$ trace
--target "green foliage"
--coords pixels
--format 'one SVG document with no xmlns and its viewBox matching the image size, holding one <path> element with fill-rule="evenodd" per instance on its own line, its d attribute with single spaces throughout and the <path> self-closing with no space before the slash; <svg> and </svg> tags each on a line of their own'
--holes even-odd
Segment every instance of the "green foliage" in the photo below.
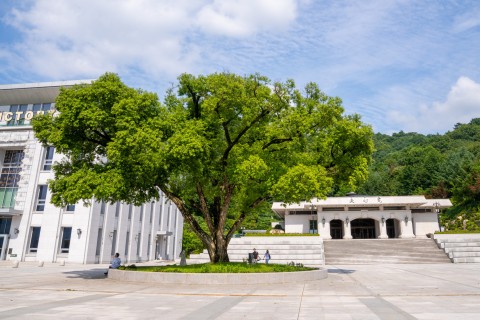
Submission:
<svg viewBox="0 0 480 320">
<path fill-rule="evenodd" d="M 429 198 L 451 198 L 454 206 L 442 215 L 442 223 L 446 228 L 476 230 L 478 219 L 474 215 L 479 211 L 480 203 L 480 119 L 473 119 L 469 124 L 457 124 L 453 130 L 443 135 L 423 135 L 416 133 L 409 133 L 399 132 L 392 135 L 376 134 L 374 140 L 376 150 L 373 156 L 373 160 L 369 168 L 369 177 L 357 191 L 362 194 L 377 195 L 401 195 L 422 194 Z"/>
<path fill-rule="evenodd" d="M 205 248 L 202 242 L 196 235 L 192 230 L 190 225 L 186 223 L 184 223 L 183 232 L 182 244 L 182 248 L 185 252 L 186 256 L 188 256 L 193 253 L 195 254 L 197 253 L 201 253 Z"/>
<path fill-rule="evenodd" d="M 353 189 L 366 178 L 373 146 L 371 128 L 361 122 L 357 115 L 346 116 L 339 98 L 325 96 L 314 83 L 308 84 L 303 91 L 296 88 L 293 81 L 272 83 L 267 77 L 256 74 L 243 77 L 229 73 L 217 73 L 205 76 L 181 75 L 178 79 L 178 93 L 169 90 L 162 105 L 155 94 L 129 88 L 114 74 L 107 73 L 89 85 L 82 85 L 61 91 L 56 103 L 59 113 L 55 116 L 40 116 L 32 122 L 37 138 L 44 144 L 52 145 L 67 158 L 54 167 L 55 180 L 50 183 L 53 203 L 61 206 L 82 200 L 87 203 L 93 198 L 112 202 L 121 201 L 138 204 L 157 198 L 159 189 L 176 205 L 191 228 L 208 250 L 212 261 L 228 261 L 227 248 L 230 239 L 244 221 L 250 222 L 249 217 L 260 217 L 264 205 L 274 200 L 291 203 L 315 197 L 322 198 L 334 190 L 345 188 Z"/>
<path fill-rule="evenodd" d="M 295 236 L 293 237 L 303 236 L 301 237 L 310 236 L 319 236 L 319 234 L 301 233 L 302 234 L 298 233 L 247 233 L 243 236 L 252 237 L 290 237 Z"/>
<path fill-rule="evenodd" d="M 154 266 L 145 266 L 133 268 L 131 269 L 127 267 L 122 268 L 121 270 L 139 271 L 146 272 L 164 272 L 187 273 L 258 273 L 281 272 L 288 272 L 309 271 L 316 270 L 315 268 L 293 265 L 269 264 L 255 263 L 257 264 L 237 263 L 218 263 L 214 264 L 209 263 L 205 264 L 195 264 L 184 266 L 175 265 L 161 266 L 160 267 Z"/>
</svg>

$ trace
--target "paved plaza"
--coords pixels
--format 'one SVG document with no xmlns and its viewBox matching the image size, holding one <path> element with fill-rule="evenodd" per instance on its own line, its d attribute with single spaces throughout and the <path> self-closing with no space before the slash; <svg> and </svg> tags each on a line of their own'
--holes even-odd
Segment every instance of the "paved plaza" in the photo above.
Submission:
<svg viewBox="0 0 480 320">
<path fill-rule="evenodd" d="M 0 319 L 225 319 L 411 319 L 480 319 L 480 264 L 449 264 L 419 265 L 404 264 L 388 265 L 357 265 L 327 266 L 329 273 L 328 279 L 304 283 L 273 285 L 236 285 L 232 286 L 218 285 L 203 286 L 199 285 L 164 285 L 143 283 L 121 282 L 104 277 L 105 265 L 68 265 L 49 264 L 39 267 L 33 263 L 20 263 L 19 268 L 12 268 L 11 262 L 3 261 L 0 265 Z"/>
</svg>

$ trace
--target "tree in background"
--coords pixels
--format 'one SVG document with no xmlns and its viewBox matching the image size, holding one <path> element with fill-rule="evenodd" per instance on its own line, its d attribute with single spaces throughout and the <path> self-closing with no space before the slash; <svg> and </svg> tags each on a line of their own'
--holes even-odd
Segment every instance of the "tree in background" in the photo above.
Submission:
<svg viewBox="0 0 480 320">
<path fill-rule="evenodd" d="M 193 231 L 207 249 L 212 263 L 228 261 L 227 247 L 231 238 L 245 220 L 256 213 L 266 201 L 274 199 L 291 203 L 315 197 L 323 198 L 336 186 L 348 186 L 352 189 L 366 178 L 369 162 L 373 148 L 371 127 L 363 124 L 357 115 L 346 116 L 339 98 L 328 97 L 319 90 L 316 84 L 309 83 L 303 91 L 297 90 L 293 81 L 271 83 L 268 78 L 257 74 L 244 77 L 229 73 L 219 73 L 203 76 L 184 74 L 179 77 L 178 92 L 168 91 L 164 104 L 160 104 L 155 94 L 129 88 L 116 75 L 107 73 L 89 85 L 81 85 L 62 90 L 56 102 L 58 114 L 41 116 L 32 121 L 37 138 L 43 143 L 51 145 L 66 156 L 65 160 L 54 166 L 55 180 L 51 182 L 52 200 L 57 206 L 93 199 L 142 203 L 158 196 L 159 189 L 176 205 Z"/>
</svg>

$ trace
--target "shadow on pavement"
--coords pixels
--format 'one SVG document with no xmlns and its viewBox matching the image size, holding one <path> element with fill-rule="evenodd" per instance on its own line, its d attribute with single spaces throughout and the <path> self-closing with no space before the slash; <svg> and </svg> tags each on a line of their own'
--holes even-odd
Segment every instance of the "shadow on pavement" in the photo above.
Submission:
<svg viewBox="0 0 480 320">
<path fill-rule="evenodd" d="M 73 278 L 92 279 L 105 279 L 106 277 L 104 274 L 106 271 L 105 267 L 101 269 L 83 270 L 74 271 L 62 272 L 67 275 L 67 278 Z"/>
<path fill-rule="evenodd" d="M 328 273 L 345 274 L 350 274 L 355 272 L 357 270 L 341 269 L 327 269 Z"/>
</svg>

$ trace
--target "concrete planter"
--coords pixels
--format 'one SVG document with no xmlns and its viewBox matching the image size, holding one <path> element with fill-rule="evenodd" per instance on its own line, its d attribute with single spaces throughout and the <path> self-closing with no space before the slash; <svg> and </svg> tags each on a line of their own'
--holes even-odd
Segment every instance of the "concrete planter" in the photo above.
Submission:
<svg viewBox="0 0 480 320">
<path fill-rule="evenodd" d="M 320 280 L 328 277 L 328 273 L 326 269 L 322 269 L 310 271 L 292 272 L 264 273 L 190 273 L 180 273 L 150 272 L 128 271 L 111 269 L 108 274 L 108 278 L 123 281 L 174 284 L 226 284 L 230 285 L 251 284 L 270 284 L 293 283 Z"/>
</svg>

